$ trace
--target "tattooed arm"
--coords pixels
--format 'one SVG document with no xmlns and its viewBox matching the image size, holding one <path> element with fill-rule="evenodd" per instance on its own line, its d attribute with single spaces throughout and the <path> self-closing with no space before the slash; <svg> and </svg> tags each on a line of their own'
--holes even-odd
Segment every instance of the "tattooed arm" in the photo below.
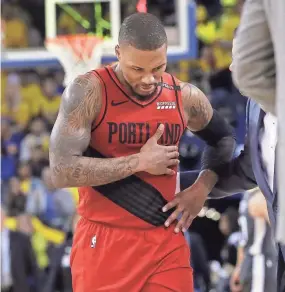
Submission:
<svg viewBox="0 0 285 292">
<path fill-rule="evenodd" d="M 163 127 L 159 128 L 153 137 L 148 140 L 139 153 L 123 157 L 115 158 L 102 158 L 104 159 L 84 157 L 83 154 L 90 142 L 92 124 L 100 112 L 102 104 L 101 97 L 101 83 L 93 73 L 88 73 L 78 77 L 68 86 L 63 94 L 59 113 L 50 137 L 50 164 L 52 172 L 52 180 L 54 185 L 59 188 L 67 187 L 96 186 L 110 183 L 122 179 L 140 171 L 152 172 L 152 174 L 172 174 L 172 170 L 167 167 L 177 162 L 178 153 L 175 146 L 163 146 L 156 144 L 163 132 Z"/>
<path fill-rule="evenodd" d="M 213 115 L 213 109 L 208 99 L 202 91 L 195 86 L 191 84 L 187 83 L 183 83 L 179 86 L 181 86 L 183 106 L 184 110 L 185 117 L 187 121 L 187 126 L 190 130 L 194 132 L 199 131 L 203 129 L 207 126 L 211 119 Z"/>
<path fill-rule="evenodd" d="M 226 122 L 216 111 L 214 111 L 208 99 L 200 89 L 188 83 L 182 83 L 181 85 L 183 105 L 188 128 L 207 143 L 202 158 L 202 170 L 200 174 L 200 179 L 211 192 L 218 179 L 218 175 L 222 175 L 221 168 L 224 171 L 223 165 L 233 158 L 232 157 L 235 147 L 235 141 L 231 127 Z"/>
<path fill-rule="evenodd" d="M 90 143 L 91 133 L 91 127 L 102 106 L 101 99 L 101 85 L 99 80 L 91 72 L 75 79 L 66 89 L 62 96 L 62 100 L 58 116 L 51 135 L 50 146 L 50 162 L 52 173 L 52 182 L 58 187 L 102 185 L 126 177 L 136 172 L 139 162 L 138 154 L 126 157 L 110 159 L 100 159 L 84 157 L 82 155 Z"/>
<path fill-rule="evenodd" d="M 235 140 L 232 134 L 231 128 L 227 124 L 223 118 L 221 118 L 217 112 L 213 110 L 206 96 L 197 88 L 187 83 L 180 84 L 182 92 L 182 101 L 188 128 L 207 143 L 202 156 L 202 169 L 197 179 L 191 186 L 177 194 L 174 199 L 163 207 L 164 213 L 174 207 L 176 208 L 166 221 L 164 226 L 168 227 L 182 212 L 181 218 L 175 227 L 175 232 L 186 231 L 189 227 L 192 221 L 198 214 L 202 208 L 207 198 L 225 169 L 224 165 L 231 161 L 235 147 Z"/>
</svg>

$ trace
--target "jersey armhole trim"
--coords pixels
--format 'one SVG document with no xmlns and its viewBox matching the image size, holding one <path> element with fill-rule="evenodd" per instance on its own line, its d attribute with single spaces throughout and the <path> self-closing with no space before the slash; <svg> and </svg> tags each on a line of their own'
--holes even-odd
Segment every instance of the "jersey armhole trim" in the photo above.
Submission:
<svg viewBox="0 0 285 292">
<path fill-rule="evenodd" d="M 177 86 L 175 80 L 175 78 L 170 74 L 171 77 L 173 82 L 173 85 L 175 89 L 176 102 L 177 104 L 178 110 L 183 126 L 183 131 L 185 130 L 186 126 L 186 121 L 184 116 L 181 111 L 181 105 L 179 96 L 179 92 L 180 92 L 180 97 L 182 93 L 180 86 Z M 179 90 L 178 89 L 179 87 Z"/>
<path fill-rule="evenodd" d="M 102 87 L 102 100 L 104 100 L 102 103 L 102 107 L 99 113 L 98 118 L 102 115 L 101 118 L 98 122 L 97 124 L 96 122 L 96 118 L 92 126 L 91 133 L 95 131 L 100 125 L 103 121 L 105 117 L 107 110 L 108 103 L 108 99 L 106 85 L 104 81 L 98 72 L 94 70 L 94 74 L 97 76 L 100 81 L 100 82 L 103 86 Z M 102 110 L 103 106 L 104 108 L 103 114 L 102 114 Z"/>
</svg>

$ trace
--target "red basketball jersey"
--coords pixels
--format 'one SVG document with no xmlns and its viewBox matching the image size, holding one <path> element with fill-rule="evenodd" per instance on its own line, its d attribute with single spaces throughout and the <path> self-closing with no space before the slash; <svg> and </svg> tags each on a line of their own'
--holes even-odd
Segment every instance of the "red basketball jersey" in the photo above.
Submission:
<svg viewBox="0 0 285 292">
<path fill-rule="evenodd" d="M 141 148 L 146 142 L 156 131 L 159 124 L 163 123 L 166 127 L 163 135 L 159 141 L 159 144 L 166 145 L 178 145 L 181 136 L 185 128 L 185 122 L 181 97 L 181 91 L 176 79 L 168 73 L 164 73 L 154 96 L 150 99 L 146 101 L 140 101 L 131 96 L 120 82 L 114 72 L 112 67 L 109 66 L 93 71 L 100 81 L 102 86 L 102 96 L 103 104 L 99 115 L 93 125 L 89 150 L 91 149 L 89 156 L 111 158 L 131 155 L 139 152 Z M 111 184 L 100 187 L 83 187 L 79 188 L 79 205 L 78 210 L 79 214 L 87 219 L 116 226 L 128 227 L 149 228 L 152 224 L 143 220 L 116 203 L 116 199 L 120 198 L 120 192 L 117 185 Z M 145 172 L 135 173 L 134 179 L 138 179 L 144 185 L 136 184 L 132 188 L 126 181 L 126 188 L 122 187 L 122 192 L 128 189 L 128 195 L 132 195 L 132 204 L 136 204 L 137 196 L 144 197 L 144 190 L 143 186 L 148 186 L 153 190 L 161 194 L 166 201 L 172 200 L 175 194 L 176 184 L 176 175 L 171 176 L 163 175 L 157 176 L 151 175 Z M 115 187 L 117 192 L 113 201 L 108 198 L 108 192 L 112 192 Z M 151 209 L 152 202 L 148 202 L 143 208 Z M 97 152 L 96 156 L 91 154 Z M 148 196 L 146 191 L 145 198 Z M 130 194 L 133 190 L 134 194 Z"/>
</svg>

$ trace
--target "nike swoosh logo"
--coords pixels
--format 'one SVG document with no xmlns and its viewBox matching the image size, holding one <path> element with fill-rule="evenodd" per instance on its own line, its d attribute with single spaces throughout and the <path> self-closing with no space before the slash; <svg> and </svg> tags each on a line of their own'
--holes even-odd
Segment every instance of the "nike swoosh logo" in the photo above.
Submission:
<svg viewBox="0 0 285 292">
<path fill-rule="evenodd" d="M 113 106 L 117 106 L 125 103 L 129 101 L 127 100 L 123 101 L 119 101 L 119 102 L 112 101 L 111 104 Z"/>
</svg>

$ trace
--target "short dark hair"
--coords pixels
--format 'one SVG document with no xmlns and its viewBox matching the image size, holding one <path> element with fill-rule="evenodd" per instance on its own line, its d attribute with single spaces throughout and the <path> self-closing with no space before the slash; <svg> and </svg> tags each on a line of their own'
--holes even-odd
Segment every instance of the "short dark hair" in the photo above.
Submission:
<svg viewBox="0 0 285 292">
<path fill-rule="evenodd" d="M 165 44 L 167 44 L 167 36 L 163 25 L 157 17 L 151 14 L 147 13 L 136 13 L 127 17 L 123 22 L 120 29 L 118 43 L 119 41 L 119 45 L 130 45 L 140 50 L 155 50 L 161 47 Z"/>
</svg>

